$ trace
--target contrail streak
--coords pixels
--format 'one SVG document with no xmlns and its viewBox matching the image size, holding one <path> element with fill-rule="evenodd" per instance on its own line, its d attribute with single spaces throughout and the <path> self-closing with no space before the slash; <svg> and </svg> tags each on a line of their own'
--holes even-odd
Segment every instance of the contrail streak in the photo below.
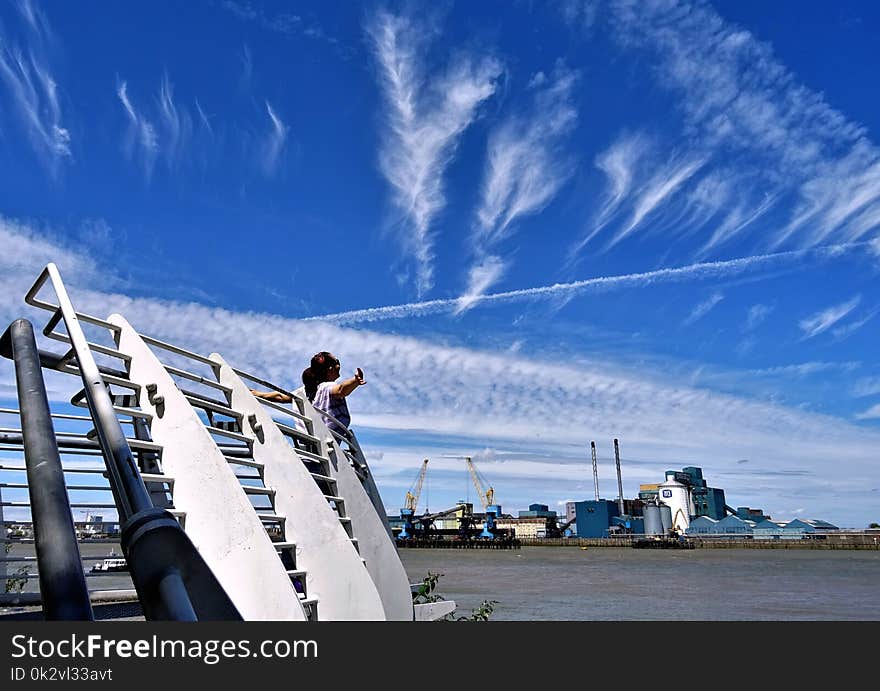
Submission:
<svg viewBox="0 0 880 691">
<path fill-rule="evenodd" d="M 527 301 L 625 288 L 642 287 L 656 283 L 668 283 L 730 276 L 756 269 L 765 269 L 797 260 L 810 259 L 822 260 L 836 258 L 850 250 L 871 244 L 867 242 L 854 242 L 807 249 L 759 255 L 721 261 L 696 263 L 682 267 L 660 269 L 647 272 L 592 278 L 579 281 L 468 297 L 475 304 Z M 448 298 L 397 305 L 362 309 L 305 318 L 301 321 L 321 321 L 341 324 L 407 318 L 454 311 L 460 302 L 461 298 Z"/>
</svg>

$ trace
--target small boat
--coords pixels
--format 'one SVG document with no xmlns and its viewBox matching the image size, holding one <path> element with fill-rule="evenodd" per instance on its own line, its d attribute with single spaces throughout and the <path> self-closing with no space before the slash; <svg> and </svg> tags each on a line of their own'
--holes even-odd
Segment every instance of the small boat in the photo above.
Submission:
<svg viewBox="0 0 880 691">
<path fill-rule="evenodd" d="M 664 537 L 659 537 L 655 536 L 647 538 L 637 539 L 632 542 L 631 547 L 638 549 L 694 549 L 694 544 L 690 542 L 678 538 Z"/>
<path fill-rule="evenodd" d="M 108 557 L 97 563 L 92 566 L 91 572 L 124 572 L 128 571 L 128 565 L 125 558 L 115 557 Z"/>
</svg>

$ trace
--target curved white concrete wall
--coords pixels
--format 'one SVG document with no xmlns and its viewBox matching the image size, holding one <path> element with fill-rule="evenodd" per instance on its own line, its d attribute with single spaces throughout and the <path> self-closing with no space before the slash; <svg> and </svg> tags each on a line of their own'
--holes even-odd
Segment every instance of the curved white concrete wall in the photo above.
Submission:
<svg viewBox="0 0 880 691">
<path fill-rule="evenodd" d="M 230 467 L 205 426 L 156 356 L 123 317 L 113 314 L 108 320 L 120 327 L 119 349 L 132 357 L 130 365 L 130 379 L 143 387 L 150 383 L 158 384 L 157 395 L 164 396 L 164 410 L 160 416 L 142 387 L 140 397 L 141 408 L 153 414 L 151 433 L 154 441 L 163 446 L 161 463 L 164 473 L 174 478 L 173 496 L 175 508 L 186 512 L 184 529 L 245 620 L 305 620 L 306 616 L 291 582 L 266 531 Z"/>
<path fill-rule="evenodd" d="M 275 490 L 275 512 L 288 518 L 285 525 L 286 540 L 296 543 L 296 567 L 307 571 L 306 588 L 308 596 L 318 598 L 318 620 L 384 620 L 385 612 L 377 589 L 348 535 L 309 472 L 264 407 L 250 392 L 247 386 L 218 353 L 209 357 L 220 365 L 220 382 L 232 388 L 232 408 L 248 417 L 253 413 L 262 427 L 263 439 L 254 442 L 253 459 L 264 464 L 263 477 L 265 485 Z M 340 489 L 348 511 L 350 496 Z"/>
</svg>

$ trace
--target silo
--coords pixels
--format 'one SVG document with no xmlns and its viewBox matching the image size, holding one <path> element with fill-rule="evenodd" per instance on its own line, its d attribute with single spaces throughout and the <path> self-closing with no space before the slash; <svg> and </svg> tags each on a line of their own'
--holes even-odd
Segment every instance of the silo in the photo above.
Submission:
<svg viewBox="0 0 880 691">
<path fill-rule="evenodd" d="M 660 517 L 662 528 L 662 535 L 668 535 L 673 525 L 672 518 L 672 512 L 670 507 L 662 503 L 659 508 L 660 512 Z"/>
<path fill-rule="evenodd" d="M 672 479 L 668 479 L 665 482 L 659 485 L 659 500 L 670 508 L 672 516 L 672 525 L 675 530 L 682 534 L 685 532 L 689 525 L 690 517 L 690 495 L 688 487 Z"/>
<path fill-rule="evenodd" d="M 647 536 L 653 536 L 665 534 L 661 520 L 661 510 L 659 505 L 651 503 L 645 505 L 644 510 L 644 534 Z"/>
</svg>

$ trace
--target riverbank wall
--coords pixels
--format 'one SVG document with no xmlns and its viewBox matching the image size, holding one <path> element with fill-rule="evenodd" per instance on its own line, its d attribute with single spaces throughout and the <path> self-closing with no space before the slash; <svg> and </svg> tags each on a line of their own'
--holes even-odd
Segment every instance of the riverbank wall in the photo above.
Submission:
<svg viewBox="0 0 880 691">
<path fill-rule="evenodd" d="M 756 539 L 740 537 L 696 538 L 690 537 L 686 540 L 698 549 L 812 549 L 839 550 L 880 550 L 880 536 L 873 534 L 848 533 L 838 535 L 828 534 L 820 538 L 812 537 L 801 539 Z M 643 534 L 608 538 L 524 538 L 520 540 L 522 546 L 613 547 L 631 547 L 633 540 L 643 538 Z"/>
</svg>

